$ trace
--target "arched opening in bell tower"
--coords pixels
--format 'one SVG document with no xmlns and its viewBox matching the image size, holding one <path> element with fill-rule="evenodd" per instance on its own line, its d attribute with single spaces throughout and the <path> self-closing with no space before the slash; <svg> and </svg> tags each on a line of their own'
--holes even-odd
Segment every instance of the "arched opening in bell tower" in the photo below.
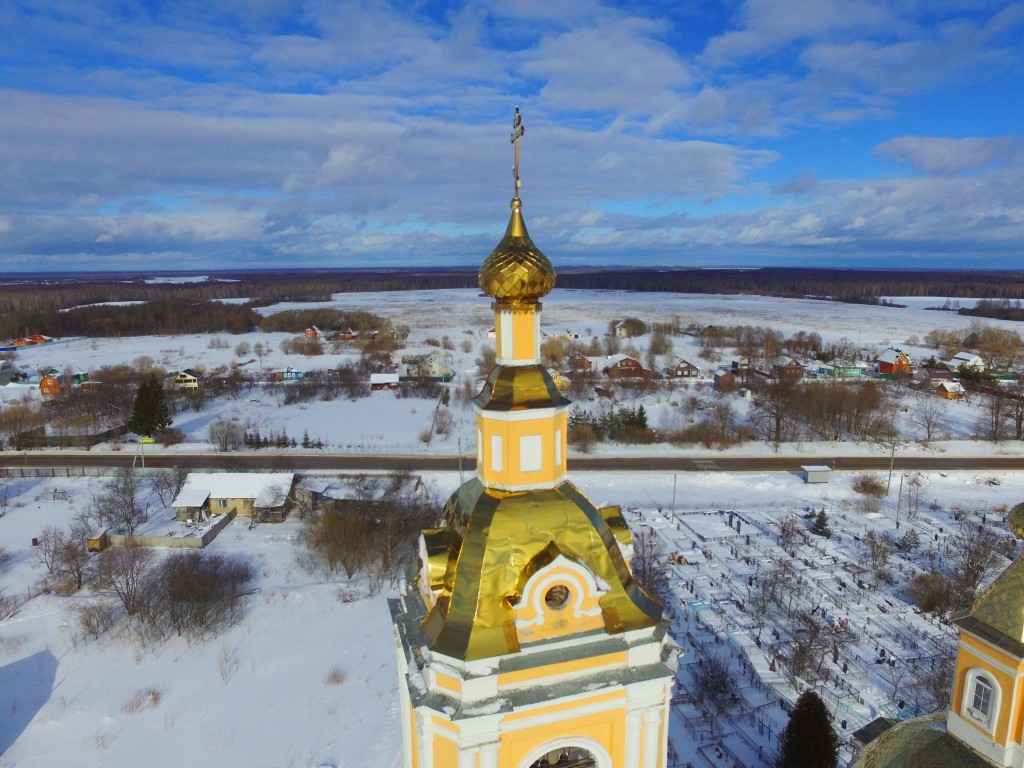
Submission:
<svg viewBox="0 0 1024 768">
<path fill-rule="evenodd" d="M 524 763 L 523 768 L 551 768 L 555 767 L 562 768 L 599 768 L 603 766 L 591 752 L 581 746 L 563 746 L 548 751 L 531 761 Z"/>
</svg>

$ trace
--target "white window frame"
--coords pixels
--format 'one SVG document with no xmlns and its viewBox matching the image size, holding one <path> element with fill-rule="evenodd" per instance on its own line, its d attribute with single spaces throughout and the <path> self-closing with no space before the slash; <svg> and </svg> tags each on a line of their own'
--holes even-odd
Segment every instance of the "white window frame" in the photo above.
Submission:
<svg viewBox="0 0 1024 768">
<path fill-rule="evenodd" d="M 996 714 L 999 710 L 1001 695 L 1000 687 L 993 676 L 982 669 L 972 668 L 967 673 L 961 709 L 963 716 L 970 721 L 991 732 L 997 719 Z M 987 712 L 974 706 L 983 688 L 988 688 L 988 705 Z"/>
</svg>

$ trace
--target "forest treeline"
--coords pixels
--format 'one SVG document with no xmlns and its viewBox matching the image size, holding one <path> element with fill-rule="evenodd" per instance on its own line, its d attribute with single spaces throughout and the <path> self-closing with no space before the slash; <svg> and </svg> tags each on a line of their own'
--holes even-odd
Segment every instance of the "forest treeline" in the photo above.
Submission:
<svg viewBox="0 0 1024 768">
<path fill-rule="evenodd" d="M 425 270 L 310 270 L 222 273 L 202 282 L 152 283 L 143 278 L 120 275 L 29 276 L 0 286 L 0 340 L 38 333 L 54 336 L 85 335 L 95 336 L 249 331 L 261 323 L 255 308 L 282 302 L 324 302 L 336 293 L 474 288 L 477 284 L 476 268 Z M 569 269 L 559 270 L 558 286 L 567 289 L 768 295 L 786 297 L 812 296 L 847 302 L 880 303 L 884 296 L 944 296 L 987 300 L 1002 312 L 1016 312 L 1010 301 L 1024 298 L 1024 272 L 843 270 L 771 268 L 763 269 Z M 118 307 L 111 302 L 143 302 Z"/>
</svg>

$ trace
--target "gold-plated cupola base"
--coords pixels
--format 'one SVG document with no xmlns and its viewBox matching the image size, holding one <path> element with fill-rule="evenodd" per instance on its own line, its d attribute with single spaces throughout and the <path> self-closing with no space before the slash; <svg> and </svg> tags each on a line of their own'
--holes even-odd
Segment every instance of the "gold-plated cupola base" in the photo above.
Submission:
<svg viewBox="0 0 1024 768">
<path fill-rule="evenodd" d="M 569 481 L 554 488 L 524 493 L 504 493 L 487 489 L 475 477 L 458 489 L 445 505 L 442 528 L 424 532 L 428 554 L 429 588 L 437 598 L 421 628 L 432 651 L 466 661 L 514 653 L 520 649 L 516 615 L 528 609 L 519 604 L 529 578 L 558 558 L 590 573 L 603 590 L 595 600 L 599 608 L 598 625 L 611 634 L 659 625 L 662 606 L 634 583 L 619 546 L 631 543 L 629 533 L 616 507 L 600 510 Z"/>
</svg>

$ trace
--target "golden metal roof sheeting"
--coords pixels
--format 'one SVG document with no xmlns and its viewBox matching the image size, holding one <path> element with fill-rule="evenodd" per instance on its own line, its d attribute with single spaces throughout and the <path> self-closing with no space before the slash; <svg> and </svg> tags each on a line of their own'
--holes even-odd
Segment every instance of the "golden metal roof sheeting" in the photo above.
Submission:
<svg viewBox="0 0 1024 768">
<path fill-rule="evenodd" d="M 609 590 L 599 599 L 606 630 L 611 633 L 656 626 L 660 622 L 661 606 L 635 584 L 624 561 L 614 531 L 591 501 L 568 481 L 553 488 L 520 493 L 505 493 L 488 490 L 475 477 L 459 488 L 446 505 L 443 515 L 444 528 L 453 532 L 446 571 L 454 580 L 445 589 L 421 626 L 432 650 L 462 660 L 482 659 L 519 651 L 514 608 L 529 577 L 560 554 L 587 567 Z"/>
<path fill-rule="evenodd" d="M 1011 510 L 1008 517 L 1008 527 L 1016 536 L 1024 538 L 1024 502 L 1014 506 Z"/>
<path fill-rule="evenodd" d="M 967 631 L 995 644 L 1018 658 L 1024 658 L 1024 590 L 1024 559 L 1018 558 L 978 597 L 969 609 L 954 614 L 950 617 L 952 622 Z"/>
<path fill-rule="evenodd" d="M 517 196 L 511 203 L 512 213 L 504 236 L 482 265 L 478 274 L 479 287 L 489 296 L 502 303 L 511 304 L 533 303 L 550 292 L 555 284 L 556 275 L 550 261 L 532 242 L 521 214 L 521 201 Z"/>
<path fill-rule="evenodd" d="M 897 724 L 866 746 L 856 760 L 851 764 L 851 768 L 992 768 L 992 763 L 946 731 L 945 713 L 937 713 Z"/>
<path fill-rule="evenodd" d="M 550 375 L 544 367 L 539 365 L 521 366 L 499 366 L 492 369 L 480 393 L 474 398 L 474 402 L 482 408 L 494 411 L 510 411 L 534 408 L 541 408 L 567 406 L 571 402 L 559 393 Z"/>
</svg>

